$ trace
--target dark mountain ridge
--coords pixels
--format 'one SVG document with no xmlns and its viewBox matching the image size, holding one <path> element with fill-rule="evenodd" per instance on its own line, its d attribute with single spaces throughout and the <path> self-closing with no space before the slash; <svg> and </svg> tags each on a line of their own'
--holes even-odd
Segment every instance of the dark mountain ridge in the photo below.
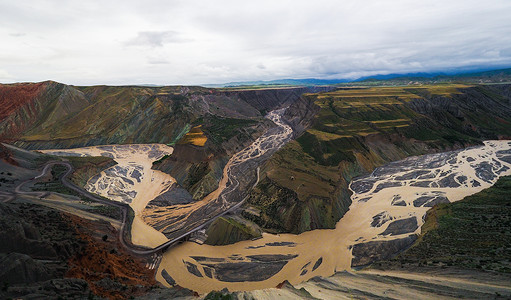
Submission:
<svg viewBox="0 0 511 300">
<path fill-rule="evenodd" d="M 379 74 L 365 76 L 354 79 L 350 78 L 328 79 L 307 78 L 303 79 L 282 79 L 263 81 L 232 82 L 223 84 L 207 84 L 203 86 L 211 87 L 232 87 L 255 86 L 269 87 L 284 86 L 301 86 L 358 85 L 376 84 L 385 85 L 407 85 L 411 82 L 416 83 L 450 83 L 454 82 L 473 83 L 490 83 L 511 82 L 511 68 L 495 69 L 478 68 L 473 70 L 463 71 L 456 70 L 450 71 L 426 72 Z"/>
</svg>

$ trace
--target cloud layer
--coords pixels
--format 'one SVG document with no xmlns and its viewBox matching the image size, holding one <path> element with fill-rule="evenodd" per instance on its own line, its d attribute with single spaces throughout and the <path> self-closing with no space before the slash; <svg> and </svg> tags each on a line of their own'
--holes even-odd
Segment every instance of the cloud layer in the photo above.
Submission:
<svg viewBox="0 0 511 300">
<path fill-rule="evenodd" d="M 501 67 L 511 65 L 511 1 L 505 0 L 476 1 L 470 0 L 441 0 L 420 1 L 412 0 L 274 1 L 201 1 L 161 0 L 135 1 L 45 1 L 28 0 L 24 1 L 0 1 L 0 82 L 55 80 L 78 85 L 101 84 L 196 84 L 251 80 L 266 80 L 286 78 L 353 78 L 376 74 Z"/>
</svg>

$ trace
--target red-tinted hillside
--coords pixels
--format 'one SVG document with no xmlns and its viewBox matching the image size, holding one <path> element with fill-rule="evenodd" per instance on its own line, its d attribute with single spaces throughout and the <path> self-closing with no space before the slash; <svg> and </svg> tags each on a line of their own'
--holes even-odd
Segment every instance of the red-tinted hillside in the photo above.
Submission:
<svg viewBox="0 0 511 300">
<path fill-rule="evenodd" d="M 38 96 L 43 91 L 47 84 L 45 81 L 40 83 L 25 83 L 6 85 L 0 85 L 0 121 L 1 121 L 21 107 L 28 104 Z"/>
</svg>

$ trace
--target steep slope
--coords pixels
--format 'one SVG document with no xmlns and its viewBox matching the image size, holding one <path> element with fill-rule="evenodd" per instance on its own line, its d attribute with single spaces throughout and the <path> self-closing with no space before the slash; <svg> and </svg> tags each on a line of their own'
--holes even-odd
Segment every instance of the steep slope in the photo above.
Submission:
<svg viewBox="0 0 511 300">
<path fill-rule="evenodd" d="M 27 148 L 59 148 L 103 144 L 132 143 L 175 143 L 190 129 L 192 124 L 201 125 L 201 118 L 216 117 L 220 123 L 226 118 L 259 120 L 263 113 L 294 101 L 303 93 L 312 89 L 303 88 L 267 89 L 255 91 L 247 90 L 217 90 L 198 87 L 148 87 L 126 86 L 117 87 L 107 86 L 77 87 L 49 81 L 35 84 L 29 83 L 24 84 L 0 85 L 0 139 L 16 141 L 17 145 Z"/>
<path fill-rule="evenodd" d="M 265 112 L 296 101 L 305 91 L 315 91 L 315 88 L 297 88 L 249 90 L 219 90 L 196 87 L 139 87 L 133 86 L 115 87 L 103 86 L 81 87 L 70 86 L 54 82 L 46 82 L 37 84 L 0 85 L 0 100 L 5 108 L 0 111 L 0 139 L 11 141 L 16 145 L 28 149 L 67 148 L 104 144 L 153 143 L 173 144 L 176 148 L 174 155 L 158 162 L 155 168 L 171 174 L 196 200 L 215 190 L 222 175 L 222 170 L 231 155 L 257 139 L 272 123 L 262 117 Z"/>
<path fill-rule="evenodd" d="M 191 126 L 199 126 L 207 139 L 202 147 L 197 145 L 186 135 L 176 144 L 174 154 L 155 164 L 154 168 L 165 172 L 173 176 L 181 186 L 185 188 L 195 200 L 200 199 L 216 189 L 221 178 L 226 163 L 233 154 L 248 146 L 270 127 L 274 126 L 271 121 L 264 119 L 233 118 L 239 111 L 239 103 L 247 103 L 257 110 L 257 114 L 264 113 L 279 107 L 288 105 L 297 101 L 304 92 L 309 92 L 319 90 L 316 88 L 288 88 L 284 89 L 236 90 L 215 90 L 213 94 L 205 97 L 213 114 L 207 114 L 195 120 Z M 219 105 L 225 108 L 219 110 Z M 232 99 L 237 99 L 233 104 Z"/>
<path fill-rule="evenodd" d="M 176 179 L 178 183 L 190 193 L 193 199 L 198 200 L 202 198 L 217 188 L 223 173 L 223 169 L 231 156 L 238 151 L 248 146 L 270 127 L 274 126 L 269 120 L 259 120 L 226 118 L 222 118 L 215 116 L 206 116 L 197 120 L 195 124 L 200 124 L 204 136 L 207 139 L 202 146 L 195 145 L 189 134 L 185 135 L 174 147 L 174 151 L 172 155 L 161 160 L 154 164 L 153 168 L 169 174 Z"/>
<path fill-rule="evenodd" d="M 410 249 L 390 260 L 374 264 L 374 268 L 387 270 L 406 269 L 413 270 L 421 267 L 428 268 L 441 268 L 481 270 L 490 273 L 506 273 L 511 279 L 511 263 L 509 259 L 511 252 L 510 244 L 511 238 L 511 177 L 507 176 L 499 179 L 494 186 L 454 203 L 441 204 L 428 211 L 420 238 Z"/>
<path fill-rule="evenodd" d="M 437 152 L 460 148 L 480 143 L 484 139 L 510 138 L 511 134 L 511 85 L 487 86 L 435 85 L 412 88 L 401 87 L 357 88 L 339 89 L 332 92 L 309 94 L 293 104 L 289 110 L 294 115 L 300 114 L 306 117 L 292 123 L 298 131 L 308 124 L 312 124 L 304 133 L 273 156 L 264 169 L 266 175 L 254 190 L 249 201 L 251 207 L 242 214 L 267 230 L 296 233 L 318 228 L 333 228 L 338 220 L 344 215 L 350 204 L 348 184 L 353 177 L 370 172 L 377 166 L 413 155 Z M 319 112 L 311 118 L 310 107 Z"/>
<path fill-rule="evenodd" d="M 154 270 L 146 267 L 147 259 L 133 256 L 118 242 L 119 212 L 111 207 L 83 200 L 75 196 L 73 191 L 62 185 L 60 179 L 62 170 L 54 168 L 45 176 L 40 175 L 43 163 L 57 158 L 16 148 L 12 146 L 0 144 L 0 255 L 0 298 L 62 298 L 82 299 L 91 298 L 95 295 L 105 298 L 116 299 L 125 299 L 129 296 L 143 294 L 156 284 L 154 277 Z M 99 172 L 113 163 L 110 158 L 95 158 L 71 158 L 72 163 L 77 167 L 71 177 L 79 183 L 83 183 L 82 179 L 90 174 Z M 15 189 L 22 182 L 38 176 L 38 182 L 33 185 L 26 184 L 21 190 L 43 190 L 42 195 L 19 192 Z"/>
<path fill-rule="evenodd" d="M 2 133 L 4 138 L 16 139 L 18 145 L 31 148 L 66 147 L 85 145 L 151 141 L 156 142 L 161 141 L 169 143 L 176 132 L 180 131 L 193 115 L 190 111 L 190 99 L 181 95 L 180 87 L 165 89 L 156 89 L 136 87 L 73 87 L 53 82 L 48 84 L 47 93 L 39 98 L 42 108 L 32 115 L 33 123 L 25 122 L 23 131 L 16 134 Z M 202 93 L 199 88 L 196 93 Z"/>
<path fill-rule="evenodd" d="M 43 82 L 39 83 L 14 84 L 6 85 L 0 85 L 0 115 L 0 123 L 1 125 L 0 138 L 4 138 L 12 136 L 17 136 L 35 123 L 37 118 L 45 108 L 46 102 L 52 101 L 55 93 L 53 90 L 57 85 L 52 82 Z"/>
<path fill-rule="evenodd" d="M 234 243 L 238 241 L 252 239 L 261 237 L 262 231 L 254 224 L 236 216 L 230 217 L 221 217 L 217 219 L 211 224 L 206 232 L 207 238 L 204 243 L 211 245 L 225 245 Z"/>
</svg>

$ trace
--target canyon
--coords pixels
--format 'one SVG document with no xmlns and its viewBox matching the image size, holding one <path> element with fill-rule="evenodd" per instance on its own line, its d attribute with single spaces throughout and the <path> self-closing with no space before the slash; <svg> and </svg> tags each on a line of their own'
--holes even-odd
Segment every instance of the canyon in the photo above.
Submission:
<svg viewBox="0 0 511 300">
<path fill-rule="evenodd" d="M 132 243 L 122 255 L 127 259 L 133 255 L 170 294 L 184 287 L 184 295 L 191 291 L 205 294 L 227 288 L 230 292 L 265 293 L 278 285 L 301 297 L 321 296 L 314 281 L 318 278 L 349 278 L 343 272 L 361 269 L 392 258 L 420 242 L 429 209 L 453 203 L 492 186 L 500 178 L 511 174 L 511 145 L 507 140 L 511 134 L 510 86 L 456 84 L 407 87 L 309 87 L 212 89 L 199 87 L 75 87 L 52 82 L 0 86 L 0 103 L 9 103 L 0 120 L 0 138 L 7 143 L 2 149 L 2 170 L 10 173 L 0 187 L 0 197 L 7 206 L 30 203 L 96 222 L 107 222 L 117 234 L 109 231 L 107 242 L 113 234 L 120 246 Z M 69 165 L 68 173 L 75 188 L 67 190 L 58 167 Z M 98 197 L 99 204 L 80 198 L 82 189 Z M 361 280 L 371 281 L 370 271 L 360 271 Z M 111 206 L 109 200 L 124 206 Z"/>
<path fill-rule="evenodd" d="M 369 176 L 352 181 L 350 188 L 354 191 L 350 208 L 333 230 L 315 230 L 297 235 L 283 234 L 263 234 L 263 238 L 253 241 L 247 241 L 225 246 L 210 246 L 187 243 L 168 251 L 163 257 L 157 278 L 161 281 L 172 278 L 172 283 L 202 292 L 227 288 L 231 291 L 241 291 L 273 287 L 286 280 L 295 285 L 316 276 L 330 276 L 336 272 L 367 265 L 375 261 L 391 257 L 412 244 L 417 238 L 427 210 L 437 203 L 457 201 L 491 186 L 499 176 L 511 175 L 511 143 L 504 141 L 488 141 L 485 146 L 451 152 L 414 157 L 378 168 Z M 399 181 L 399 186 L 395 180 L 406 176 L 406 181 Z"/>
</svg>

